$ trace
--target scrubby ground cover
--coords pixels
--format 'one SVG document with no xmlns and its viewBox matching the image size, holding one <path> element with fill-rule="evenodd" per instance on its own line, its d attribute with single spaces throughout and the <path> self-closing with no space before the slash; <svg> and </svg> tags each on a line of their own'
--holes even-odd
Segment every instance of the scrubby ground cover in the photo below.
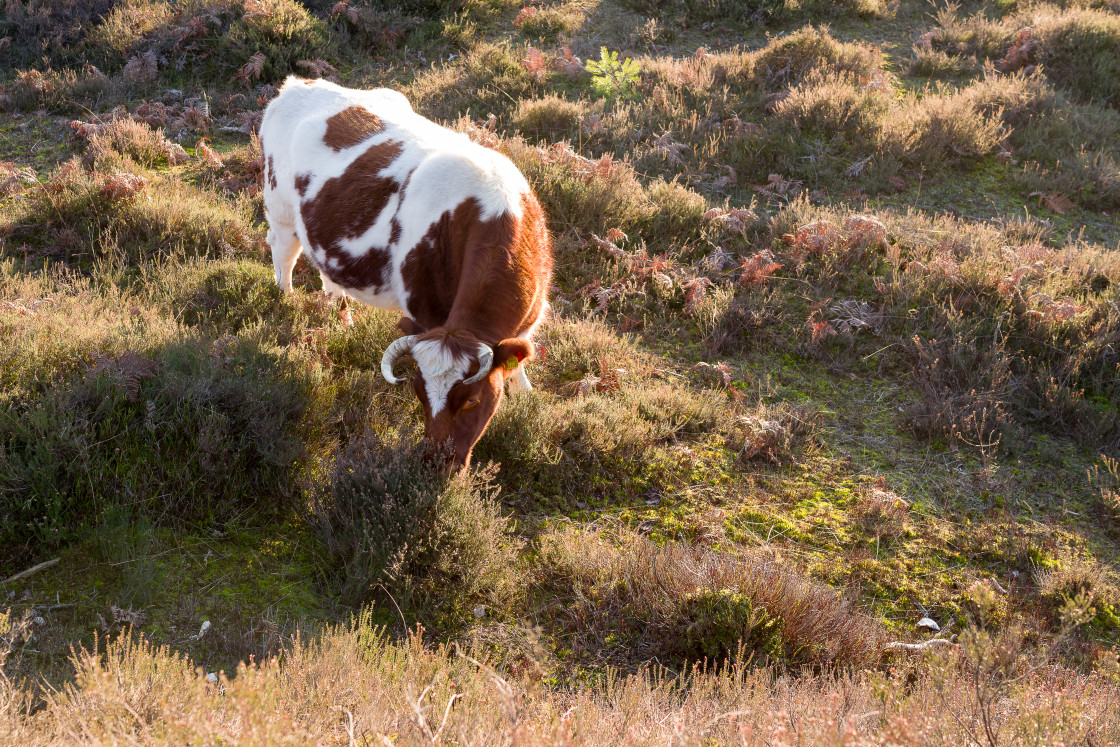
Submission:
<svg viewBox="0 0 1120 747">
<path fill-rule="evenodd" d="M 1120 456 L 1120 7 L 1108 2 L 889 3 L 442 0 L 311 2 L 288 0 L 9 0 L 0 19 L 0 610 L 0 735 L 5 741 L 455 743 L 1110 743 L 1118 741 Z M 419 111 L 511 156 L 539 192 L 555 241 L 554 314 L 542 331 L 532 394 L 507 400 L 476 450 L 474 472 L 453 479 L 431 472 L 416 431 L 418 404 L 380 379 L 379 355 L 396 334 L 394 315 L 353 306 L 350 327 L 301 264 L 291 296 L 276 290 L 265 245 L 256 126 L 277 85 L 290 73 L 404 90 Z M 3 581 L 54 557 L 55 565 Z"/>
</svg>

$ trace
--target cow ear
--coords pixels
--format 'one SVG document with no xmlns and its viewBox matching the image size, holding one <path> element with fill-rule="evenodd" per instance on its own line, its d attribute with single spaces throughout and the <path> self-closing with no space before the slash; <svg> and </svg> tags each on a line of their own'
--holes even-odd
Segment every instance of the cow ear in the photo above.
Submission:
<svg viewBox="0 0 1120 747">
<path fill-rule="evenodd" d="M 415 335 L 427 333 L 427 330 L 409 317 L 405 316 L 398 321 L 397 326 L 405 335 Z"/>
<path fill-rule="evenodd" d="M 494 348 L 494 367 L 512 370 L 522 363 L 532 358 L 534 344 L 521 338 L 508 338 Z"/>
</svg>

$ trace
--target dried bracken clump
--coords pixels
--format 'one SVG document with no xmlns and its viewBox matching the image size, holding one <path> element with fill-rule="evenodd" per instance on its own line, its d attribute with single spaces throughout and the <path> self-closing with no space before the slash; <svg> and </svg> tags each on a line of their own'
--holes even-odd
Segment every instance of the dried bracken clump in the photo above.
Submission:
<svg viewBox="0 0 1120 747">
<path fill-rule="evenodd" d="M 821 415 L 814 407 L 783 404 L 774 407 L 764 406 L 757 413 L 740 417 L 738 421 L 741 444 L 730 443 L 729 447 L 735 449 L 744 461 L 761 458 L 775 464 L 794 460 L 795 449 L 813 438 Z"/>
<path fill-rule="evenodd" d="M 160 364 L 155 361 L 140 355 L 132 351 L 128 351 L 118 356 L 111 356 L 99 355 L 95 360 L 89 372 L 92 377 L 105 376 L 115 385 L 124 388 L 128 401 L 133 402 L 138 401 L 140 384 L 145 379 L 155 377 L 161 370 Z"/>
<path fill-rule="evenodd" d="M 306 71 L 309 76 L 313 78 L 324 78 L 338 83 L 338 71 L 334 66 L 327 62 L 318 58 L 314 58 L 309 60 L 300 60 L 296 62 L 297 66 Z"/>
<path fill-rule="evenodd" d="M 571 78 L 578 78 L 583 76 L 586 70 L 582 59 L 572 54 L 570 47 L 566 46 L 561 49 L 561 54 L 553 60 L 553 67 L 559 72 L 566 75 Z"/>
<path fill-rule="evenodd" d="M 543 163 L 561 164 L 570 168 L 575 173 L 582 177 L 586 183 L 596 178 L 608 178 L 614 174 L 617 168 L 613 155 L 605 152 L 599 159 L 592 159 L 586 158 L 575 152 L 567 141 L 554 144 L 547 149 L 541 148 L 536 149 Z"/>
<path fill-rule="evenodd" d="M 884 307 L 876 309 L 867 302 L 857 299 L 846 299 L 833 304 L 828 308 L 833 317 L 829 323 L 840 333 L 854 334 L 862 330 L 870 330 L 876 334 L 880 333 L 887 321 L 887 315 Z"/>
<path fill-rule="evenodd" d="M 0 197 L 4 197 L 21 192 L 27 187 L 38 184 L 38 179 L 35 170 L 30 167 L 22 167 L 10 162 L 0 162 Z"/>
<path fill-rule="evenodd" d="M 169 124 L 172 130 L 186 130 L 204 133 L 209 132 L 213 123 L 209 103 L 204 100 L 198 100 L 183 110 L 181 115 Z"/>
<path fill-rule="evenodd" d="M 122 76 L 128 83 L 139 84 L 154 82 L 158 77 L 158 57 L 154 51 L 150 50 L 142 54 L 136 55 L 130 58 L 122 71 Z"/>
<path fill-rule="evenodd" d="M 19 301 L 5 300 L 0 301 L 0 311 L 8 313 L 13 313 L 22 317 L 33 317 L 37 316 L 38 309 L 42 306 L 52 306 L 56 305 L 55 299 L 47 297 L 33 301 L 29 305 Z"/>
<path fill-rule="evenodd" d="M 519 11 L 513 22 L 513 25 L 518 28 L 538 15 L 539 9 L 532 6 L 525 6 Z"/>
<path fill-rule="evenodd" d="M 671 131 L 667 131 L 660 135 L 651 145 L 649 153 L 662 157 L 669 163 L 673 165 L 683 165 L 685 162 L 681 155 L 690 149 L 687 144 L 674 141 Z"/>
<path fill-rule="evenodd" d="M 697 372 L 703 380 L 712 382 L 725 388 L 730 388 L 734 377 L 735 371 L 727 362 L 721 362 L 714 364 L 701 361 L 693 366 L 692 370 Z"/>
<path fill-rule="evenodd" d="M 765 128 L 761 125 L 749 122 L 744 122 L 737 116 L 723 120 L 722 127 L 733 135 L 740 137 L 749 137 L 763 132 Z"/>
<path fill-rule="evenodd" d="M 131 200 L 140 192 L 148 186 L 148 180 L 143 176 L 120 171 L 116 171 L 103 177 L 99 185 L 99 193 L 102 198 L 111 202 Z"/>
<path fill-rule="evenodd" d="M 135 629 L 142 625 L 148 616 L 142 611 L 129 608 L 122 608 L 115 605 L 110 605 L 109 609 L 111 620 L 100 613 L 96 613 L 102 633 L 107 635 L 116 632 L 121 632 L 126 626 Z"/>
<path fill-rule="evenodd" d="M 743 260 L 740 269 L 738 283 L 744 287 L 753 287 L 765 283 L 782 265 L 776 261 L 773 253 L 769 250 L 763 250 Z"/>
<path fill-rule="evenodd" d="M 249 87 L 250 81 L 260 79 L 267 61 L 267 56 L 261 52 L 257 52 L 251 56 L 248 62 L 237 71 L 234 78 Z"/>
<path fill-rule="evenodd" d="M 903 271 L 906 276 L 930 277 L 945 281 L 951 285 L 956 285 L 962 283 L 964 279 L 960 269 L 960 263 L 950 250 L 939 250 L 931 257 L 929 262 L 923 262 L 915 260 L 906 263 Z"/>
<path fill-rule="evenodd" d="M 1023 70 L 1025 75 L 1034 71 L 1034 66 L 1037 61 L 1039 46 L 1039 40 L 1035 38 L 1031 27 L 1025 27 L 1018 32 L 1016 42 L 1001 59 L 996 62 L 996 66 L 1001 72 L 1008 73 Z"/>
<path fill-rule="evenodd" d="M 686 280 L 680 284 L 685 293 L 685 299 L 684 308 L 686 313 L 693 314 L 698 312 L 703 305 L 708 295 L 709 290 L 715 286 L 712 280 L 706 277 L 700 276 Z"/>
<path fill-rule="evenodd" d="M 209 138 L 201 138 L 196 144 L 196 153 L 198 158 L 209 168 L 217 170 L 222 168 L 225 165 L 222 159 L 207 143 Z"/>
<path fill-rule="evenodd" d="M 852 215 L 845 220 L 844 229 L 849 232 L 848 245 L 853 248 L 867 248 L 872 246 L 885 248 L 887 244 L 887 233 L 885 225 L 879 220 L 871 216 L 861 215 Z"/>
<path fill-rule="evenodd" d="M 745 233 L 747 227 L 756 221 L 758 217 L 753 210 L 742 208 L 711 208 L 703 214 L 703 219 L 720 223 L 728 233 Z"/>
<path fill-rule="evenodd" d="M 769 199 L 785 202 L 801 193 L 804 184 L 799 180 L 786 179 L 779 174 L 769 174 L 766 185 L 754 185 L 753 189 L 760 194 Z"/>
<path fill-rule="evenodd" d="M 811 345 L 817 345 L 828 338 L 838 334 L 837 330 L 830 321 L 820 319 L 820 311 L 815 311 L 810 314 L 805 323 L 805 328 L 809 333 Z"/>
<path fill-rule="evenodd" d="M 1037 197 L 1040 205 L 1045 207 L 1058 214 L 1062 215 L 1071 210 L 1076 208 L 1076 204 L 1066 195 L 1060 192 L 1045 192 L 1037 191 L 1029 194 L 1030 197 Z"/>
<path fill-rule="evenodd" d="M 548 74 L 550 67 L 549 62 L 540 50 L 530 47 L 527 54 L 526 58 L 521 60 L 521 65 L 536 83 L 541 83 Z"/>
<path fill-rule="evenodd" d="M 889 247 L 886 228 L 883 223 L 874 217 L 863 215 L 852 215 L 845 220 L 843 232 L 836 223 L 829 220 L 818 220 L 800 226 L 795 233 L 782 234 L 782 242 L 787 246 L 796 264 L 800 265 L 808 256 L 831 256 L 847 254 L 849 261 L 869 250 Z"/>
<path fill-rule="evenodd" d="M 841 246 L 842 238 L 839 228 L 835 223 L 827 220 L 817 220 L 799 227 L 795 234 L 783 234 L 782 241 L 789 246 L 793 252 L 803 255 L 812 254 L 822 255 L 832 253 Z"/>
<path fill-rule="evenodd" d="M 1068 322 L 1078 315 L 1089 310 L 1090 306 L 1086 304 L 1080 304 L 1074 299 L 1067 296 L 1056 299 L 1045 293 L 1036 293 L 1030 297 L 1029 302 L 1034 308 L 1027 311 L 1026 315 L 1038 318 L 1043 318 L 1051 322 Z"/>
<path fill-rule="evenodd" d="M 611 367 L 605 358 L 600 358 L 597 362 L 598 375 L 588 373 L 578 381 L 568 384 L 565 388 L 568 393 L 582 397 L 595 392 L 616 392 L 621 390 L 621 381 L 628 373 L 626 368 Z"/>
<path fill-rule="evenodd" d="M 910 508 L 910 503 L 899 496 L 888 488 L 883 478 L 878 478 L 873 484 L 860 491 L 855 506 L 855 516 L 865 531 L 876 536 L 896 536 L 903 531 Z"/>
</svg>

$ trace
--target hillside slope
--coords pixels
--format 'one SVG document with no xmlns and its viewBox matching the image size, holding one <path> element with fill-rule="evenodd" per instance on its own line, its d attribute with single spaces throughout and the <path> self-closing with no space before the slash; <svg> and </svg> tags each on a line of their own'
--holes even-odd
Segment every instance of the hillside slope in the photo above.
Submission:
<svg viewBox="0 0 1120 747">
<path fill-rule="evenodd" d="M 1108 743 L 1120 741 L 1120 466 L 1120 6 L 1114 1 L 928 3 L 796 0 L 353 0 L 14 0 L 0 20 L 0 580 L 0 657 L 0 735 L 4 741 L 454 743 Z M 260 114 L 289 73 L 402 90 L 418 111 L 510 156 L 534 186 L 547 213 L 557 255 L 552 316 L 541 332 L 531 395 L 508 399 L 475 450 L 473 473 L 448 481 L 423 459 L 420 405 L 380 378 L 380 353 L 398 334 L 394 314 L 353 306 L 351 328 L 302 261 L 290 296 L 274 287 L 260 195 Z"/>
</svg>

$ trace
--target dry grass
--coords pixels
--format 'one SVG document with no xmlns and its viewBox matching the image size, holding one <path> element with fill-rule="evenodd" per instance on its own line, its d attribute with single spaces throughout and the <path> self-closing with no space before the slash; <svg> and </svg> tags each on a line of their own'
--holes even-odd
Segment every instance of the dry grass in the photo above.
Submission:
<svg viewBox="0 0 1120 747">
<path fill-rule="evenodd" d="M 396 644 L 380 636 L 365 619 L 293 640 L 285 656 L 239 668 L 236 677 L 211 679 L 188 660 L 124 634 L 98 652 L 78 652 L 76 682 L 47 696 L 46 708 L 31 716 L 25 709 L 23 690 L 4 680 L 0 735 L 26 744 L 142 741 L 149 744 L 384 742 L 419 745 L 444 740 L 461 744 L 695 744 L 732 742 L 770 745 L 918 743 L 948 745 L 983 741 L 986 725 L 1002 742 L 1022 744 L 1041 738 L 1102 744 L 1117 739 L 1116 686 L 1101 675 L 1081 675 L 1053 666 L 1030 668 L 1025 660 L 1012 658 L 1022 678 L 995 703 L 976 699 L 972 673 L 980 660 L 952 653 L 926 662 L 933 674 L 922 674 L 907 662 L 887 673 L 867 672 L 793 676 L 740 664 L 719 669 L 697 668 L 678 678 L 646 670 L 630 676 L 608 675 L 598 686 L 575 692 L 556 691 L 541 680 L 539 668 L 498 672 L 457 647 L 426 647 L 417 635 Z"/>
</svg>

